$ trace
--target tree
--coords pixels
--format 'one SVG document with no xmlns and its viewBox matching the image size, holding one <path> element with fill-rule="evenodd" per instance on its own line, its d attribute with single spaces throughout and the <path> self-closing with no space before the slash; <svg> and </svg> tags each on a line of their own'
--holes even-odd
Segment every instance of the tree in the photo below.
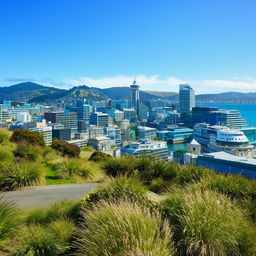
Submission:
<svg viewBox="0 0 256 256">
<path fill-rule="evenodd" d="M 45 143 L 43 137 L 40 133 L 33 131 L 24 130 L 20 129 L 15 129 L 17 130 L 14 130 L 12 135 L 10 139 L 11 142 L 14 142 L 18 144 L 28 144 L 40 146 L 45 146 Z"/>
<path fill-rule="evenodd" d="M 63 156 L 74 157 L 79 157 L 81 149 L 76 145 L 74 145 L 64 141 L 59 141 L 61 140 L 54 139 L 52 142 L 52 148 L 61 152 Z"/>
</svg>

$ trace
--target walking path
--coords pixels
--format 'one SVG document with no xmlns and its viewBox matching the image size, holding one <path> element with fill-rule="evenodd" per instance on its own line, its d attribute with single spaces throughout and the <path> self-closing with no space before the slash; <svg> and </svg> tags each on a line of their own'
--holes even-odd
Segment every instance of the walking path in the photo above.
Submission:
<svg viewBox="0 0 256 256">
<path fill-rule="evenodd" d="M 57 185 L 39 186 L 35 186 L 25 190 L 19 191 L 14 191 L 6 192 L 2 193 L 4 199 L 10 200 L 14 202 L 19 208 L 32 208 L 36 207 L 45 206 L 56 201 L 67 200 L 74 200 L 82 198 L 86 194 L 88 193 L 99 185 L 96 183 L 90 183 L 88 184 L 71 184 Z"/>
</svg>

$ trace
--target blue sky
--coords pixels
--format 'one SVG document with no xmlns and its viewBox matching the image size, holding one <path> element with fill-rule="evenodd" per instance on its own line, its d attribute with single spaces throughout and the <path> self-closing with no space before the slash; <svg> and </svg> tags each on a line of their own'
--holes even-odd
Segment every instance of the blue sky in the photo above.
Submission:
<svg viewBox="0 0 256 256">
<path fill-rule="evenodd" d="M 256 91 L 256 20 L 255 16 L 256 0 L 35 0 L 1 0 L 0 5 L 0 84 L 4 86 L 26 80 L 31 80 L 45 84 L 66 87 L 81 84 L 104 87 L 129 85 L 134 75 L 143 89 L 148 90 L 178 91 L 178 83 L 189 82 L 198 92 L 241 91 Z"/>
</svg>

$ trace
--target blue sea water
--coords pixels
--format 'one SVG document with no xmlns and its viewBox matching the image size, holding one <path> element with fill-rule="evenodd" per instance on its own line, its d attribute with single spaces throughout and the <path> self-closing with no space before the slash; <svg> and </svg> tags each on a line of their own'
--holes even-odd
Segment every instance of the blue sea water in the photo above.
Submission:
<svg viewBox="0 0 256 256">
<path fill-rule="evenodd" d="M 197 106 L 202 107 L 218 107 L 219 109 L 234 110 L 238 110 L 241 114 L 241 115 L 246 121 L 248 127 L 256 127 L 256 105 L 250 105 L 242 104 L 244 105 L 226 104 L 209 103 L 205 103 L 203 104 L 197 104 Z M 178 144 L 169 144 L 168 146 L 169 152 L 173 152 L 179 150 L 186 150 L 186 143 L 182 143 Z"/>
</svg>

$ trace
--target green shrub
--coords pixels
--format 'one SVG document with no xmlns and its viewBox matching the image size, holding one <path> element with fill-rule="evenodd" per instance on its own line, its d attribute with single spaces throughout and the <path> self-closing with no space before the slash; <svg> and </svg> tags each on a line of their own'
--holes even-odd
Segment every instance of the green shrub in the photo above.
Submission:
<svg viewBox="0 0 256 256">
<path fill-rule="evenodd" d="M 72 159 L 66 159 L 62 162 L 58 163 L 56 166 L 56 171 L 57 177 L 65 179 L 80 179 L 84 180 L 88 179 L 91 175 L 93 171 L 93 170 L 90 165 L 91 164 L 80 159 L 74 159 L 76 158 Z"/>
<path fill-rule="evenodd" d="M 82 201 L 82 208 L 90 208 L 92 204 L 96 203 L 102 200 L 117 201 L 125 199 L 130 201 L 135 202 L 141 205 L 145 205 L 149 207 L 154 207 L 152 202 L 148 199 L 147 194 L 147 189 L 139 181 L 134 178 L 123 176 L 114 178 L 110 178 L 103 183 L 97 188 L 85 196 Z"/>
<path fill-rule="evenodd" d="M 62 250 L 66 252 L 69 251 L 71 248 L 71 243 L 75 236 L 76 232 L 76 227 L 72 221 L 68 220 L 58 220 L 53 222 L 48 225 L 49 232 L 55 237 L 55 241 L 64 249 Z"/>
<path fill-rule="evenodd" d="M 42 160 L 43 151 L 42 147 L 36 146 L 29 144 L 18 144 L 15 150 L 14 149 L 14 154 L 17 159 L 25 160 L 30 161 L 37 161 Z"/>
<path fill-rule="evenodd" d="M 59 141 L 61 140 L 54 139 L 52 142 L 52 148 L 60 152 L 63 156 L 74 157 L 79 157 L 81 149 L 77 146 L 64 141 Z"/>
<path fill-rule="evenodd" d="M 17 256 L 53 256 L 60 255 L 64 252 L 65 252 L 67 248 L 61 243 L 56 238 L 52 232 L 51 234 L 47 228 L 47 227 L 42 226 L 38 225 L 31 225 L 27 227 L 25 227 L 22 229 L 20 234 L 17 238 L 17 242 L 14 248 L 14 252 L 13 254 Z"/>
<path fill-rule="evenodd" d="M 109 159 L 110 158 L 112 157 L 110 155 L 97 150 L 95 151 L 91 154 L 91 155 L 89 159 L 89 161 L 98 162 L 103 162 Z"/>
<path fill-rule="evenodd" d="M 196 187 L 189 187 L 183 190 L 178 189 L 176 194 L 174 190 L 163 204 L 162 203 L 164 212 L 170 219 L 172 223 L 176 224 L 175 235 L 175 240 L 179 251 L 179 255 L 219 256 L 225 255 L 229 256 L 238 255 L 254 255 L 254 245 L 253 236 L 250 230 L 249 224 L 246 219 L 242 211 L 228 198 L 225 195 L 219 194 L 213 191 L 202 191 Z"/>
<path fill-rule="evenodd" d="M 196 182 L 200 181 L 201 178 L 211 175 L 213 175 L 213 171 L 207 168 L 202 167 L 198 166 L 190 165 L 185 166 L 179 165 L 175 165 L 175 169 L 176 175 L 175 182 L 177 182 L 179 184 L 183 184 Z"/>
<path fill-rule="evenodd" d="M 39 164 L 31 162 L 23 162 L 19 163 L 13 163 L 6 165 L 5 169 L 2 175 L 0 182 L 0 186 L 2 190 L 12 190 L 23 187 L 28 186 L 37 185 L 41 184 L 44 179 L 45 170 L 43 166 Z"/>
<path fill-rule="evenodd" d="M 120 158 L 111 158 L 103 165 L 103 169 L 104 169 L 107 175 L 115 177 L 121 175 L 126 175 L 130 176 L 134 174 L 134 172 L 136 165 L 136 159 L 135 159 L 132 157 L 124 157 Z"/>
<path fill-rule="evenodd" d="M 0 198 L 0 248 L 8 238 L 12 238 L 16 232 L 18 224 L 19 224 L 19 219 L 17 210 L 12 202 L 4 200 L 1 196 Z"/>
<path fill-rule="evenodd" d="M 77 202 L 65 200 L 64 201 L 56 202 L 47 207 L 43 208 L 38 208 L 33 210 L 28 213 L 24 220 L 25 224 L 48 224 L 51 222 L 59 220 L 76 220 L 79 215 L 79 203 Z"/>
<path fill-rule="evenodd" d="M 14 130 L 12 135 L 11 136 L 10 141 L 19 144 L 30 144 L 40 146 L 45 146 L 45 143 L 43 137 L 40 133 L 34 131 L 22 130 L 16 129 L 18 130 Z"/>
<path fill-rule="evenodd" d="M 216 175 L 210 175 L 201 180 L 200 184 L 202 188 L 214 190 L 222 193 L 232 197 L 233 198 L 243 198 L 249 196 L 251 187 L 251 181 L 239 175 L 235 175 L 229 174 L 231 175 L 214 174 Z"/>
<path fill-rule="evenodd" d="M 112 203 L 104 201 L 93 206 L 91 210 L 86 210 L 83 214 L 85 221 L 84 225 L 80 233 L 80 238 L 77 242 L 79 249 L 79 255 L 94 256 L 102 256 L 147 255 L 151 256 L 155 255 L 160 256 L 169 256 L 174 255 L 173 245 L 171 240 L 171 232 L 167 221 L 162 219 L 160 215 L 155 212 L 153 213 L 145 208 L 141 209 L 138 205 L 125 201 L 121 201 L 117 203 Z"/>
<path fill-rule="evenodd" d="M 158 178 L 153 179 L 149 186 L 149 189 L 154 192 L 156 193 L 160 193 L 164 191 L 165 189 L 166 183 L 164 179 L 160 177 Z"/>
</svg>

